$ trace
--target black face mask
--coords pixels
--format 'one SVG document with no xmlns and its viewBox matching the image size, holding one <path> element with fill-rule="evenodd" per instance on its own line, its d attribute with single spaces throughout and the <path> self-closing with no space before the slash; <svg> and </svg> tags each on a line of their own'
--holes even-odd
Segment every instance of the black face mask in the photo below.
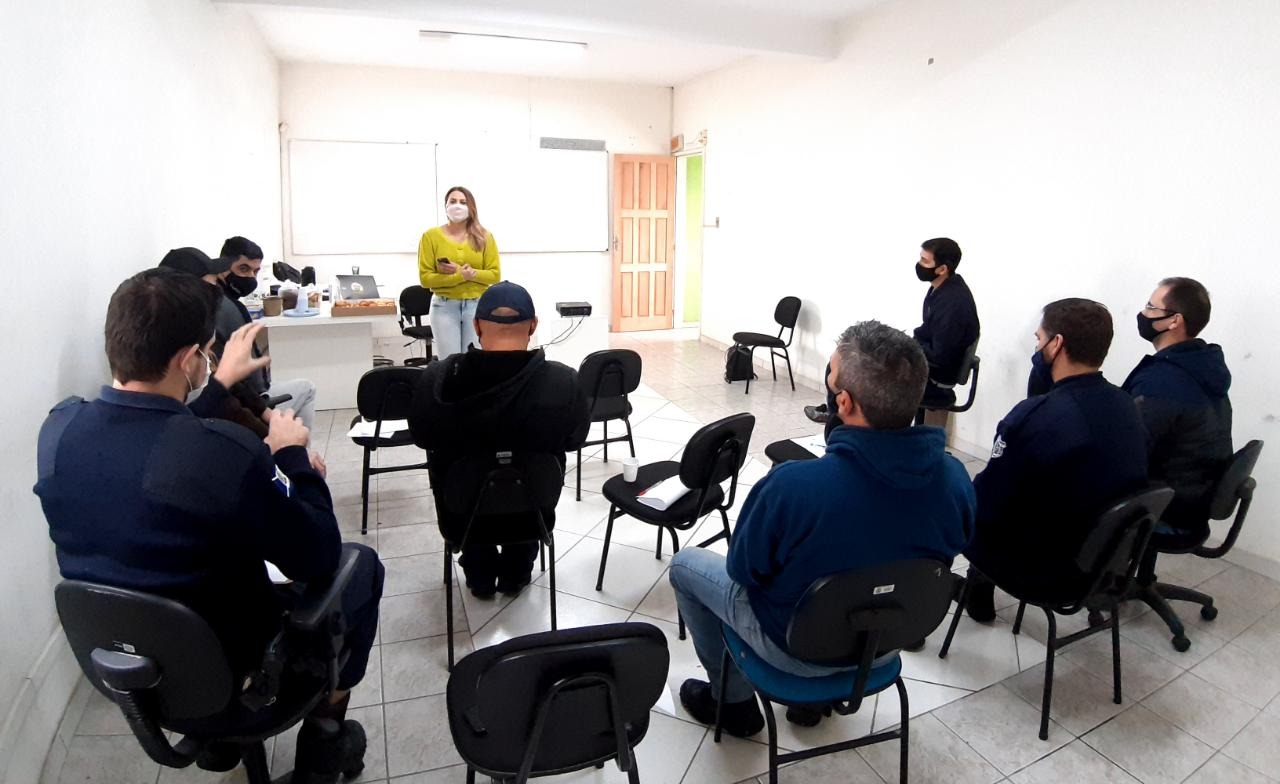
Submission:
<svg viewBox="0 0 1280 784">
<path fill-rule="evenodd" d="M 1167 330 L 1160 330 L 1156 328 L 1154 322 L 1164 320 L 1178 314 L 1175 312 L 1168 312 L 1165 316 L 1153 318 L 1147 317 L 1140 311 L 1137 315 L 1137 327 L 1140 337 L 1149 342 L 1153 342 L 1159 335 Z"/>
<path fill-rule="evenodd" d="M 921 282 L 931 282 L 937 278 L 937 267 L 926 267 L 918 262 L 915 267 L 917 276 Z"/>
<path fill-rule="evenodd" d="M 226 278 L 225 282 L 228 288 L 232 290 L 237 296 L 242 298 L 248 296 L 256 290 L 258 283 L 257 277 L 247 277 L 231 274 Z"/>
</svg>

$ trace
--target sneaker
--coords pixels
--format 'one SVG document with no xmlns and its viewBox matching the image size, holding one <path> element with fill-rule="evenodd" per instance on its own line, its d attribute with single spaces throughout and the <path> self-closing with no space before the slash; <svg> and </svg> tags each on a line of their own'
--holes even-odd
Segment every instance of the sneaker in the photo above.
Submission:
<svg viewBox="0 0 1280 784">
<path fill-rule="evenodd" d="M 722 710 L 722 729 L 735 737 L 745 738 L 758 734 L 764 727 L 764 718 L 753 695 L 749 700 L 733 703 L 725 703 Z M 682 705 L 694 719 L 708 726 L 715 726 L 717 702 L 712 695 L 710 682 L 690 678 L 684 682 L 680 689 L 680 700 Z"/>
<path fill-rule="evenodd" d="M 813 706 L 801 706 L 797 705 L 788 707 L 786 714 L 787 721 L 798 726 L 807 727 L 816 727 L 825 715 L 829 715 L 829 709 Z"/>
<path fill-rule="evenodd" d="M 531 583 L 531 573 L 515 578 L 504 576 L 498 578 L 496 586 L 497 591 L 509 596 L 517 596 L 523 588 Z"/>
<path fill-rule="evenodd" d="M 829 415 L 826 403 L 814 406 L 805 406 L 803 410 L 806 417 L 815 423 L 824 424 L 828 421 Z"/>
</svg>

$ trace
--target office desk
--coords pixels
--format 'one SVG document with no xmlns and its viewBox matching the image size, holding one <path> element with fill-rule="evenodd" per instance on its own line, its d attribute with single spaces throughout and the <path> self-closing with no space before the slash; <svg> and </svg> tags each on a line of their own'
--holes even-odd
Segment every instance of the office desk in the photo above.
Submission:
<svg viewBox="0 0 1280 784">
<path fill-rule="evenodd" d="M 397 315 L 332 317 L 329 313 L 328 303 L 322 303 L 321 314 L 303 318 L 280 316 L 263 318 L 271 360 L 271 375 L 276 379 L 307 378 L 317 386 L 316 408 L 320 410 L 355 407 L 357 386 L 361 376 L 372 367 L 373 341 L 376 336 L 399 335 Z"/>
</svg>

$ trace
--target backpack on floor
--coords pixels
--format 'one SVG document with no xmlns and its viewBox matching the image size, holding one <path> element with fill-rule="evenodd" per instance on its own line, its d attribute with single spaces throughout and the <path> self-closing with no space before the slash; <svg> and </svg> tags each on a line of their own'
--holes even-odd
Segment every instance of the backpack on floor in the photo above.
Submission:
<svg viewBox="0 0 1280 784">
<path fill-rule="evenodd" d="M 731 383 L 737 381 L 750 379 L 754 380 L 757 377 L 753 370 L 751 352 L 747 347 L 735 344 L 728 349 L 726 354 L 725 381 Z"/>
</svg>

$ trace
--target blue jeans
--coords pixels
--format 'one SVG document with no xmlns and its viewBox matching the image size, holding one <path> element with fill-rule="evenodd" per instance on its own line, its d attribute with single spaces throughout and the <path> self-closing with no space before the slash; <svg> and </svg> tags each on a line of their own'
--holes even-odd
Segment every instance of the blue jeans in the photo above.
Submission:
<svg viewBox="0 0 1280 784">
<path fill-rule="evenodd" d="M 453 354 L 465 352 L 469 345 L 479 346 L 474 327 L 477 299 L 459 299 L 443 297 L 436 293 L 432 299 L 429 315 L 437 357 L 442 360 Z"/>
<path fill-rule="evenodd" d="M 727 624 L 764 660 L 780 670 L 805 677 L 820 677 L 843 670 L 810 664 L 793 657 L 767 637 L 750 605 L 746 589 L 733 581 L 727 573 L 727 563 L 724 556 L 702 548 L 688 547 L 677 552 L 671 561 L 670 580 L 675 592 L 678 606 L 698 656 L 708 675 L 714 695 L 720 699 L 718 692 L 724 648 L 720 625 Z M 734 666 L 729 673 L 723 698 L 728 704 L 753 699 L 754 687 Z"/>
</svg>

